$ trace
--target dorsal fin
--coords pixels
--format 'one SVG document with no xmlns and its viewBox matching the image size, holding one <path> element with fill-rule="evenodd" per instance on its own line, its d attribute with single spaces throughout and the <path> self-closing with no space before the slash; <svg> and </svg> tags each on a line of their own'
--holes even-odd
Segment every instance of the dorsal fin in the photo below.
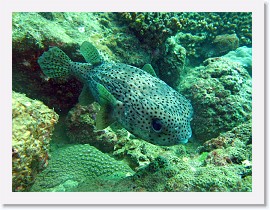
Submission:
<svg viewBox="0 0 270 210">
<path fill-rule="evenodd" d="M 143 70 L 155 77 L 157 77 L 157 76 L 152 66 L 150 65 L 152 64 L 145 64 L 142 69 Z"/>
<path fill-rule="evenodd" d="M 98 51 L 90 42 L 86 41 L 84 41 L 81 46 L 80 49 L 81 54 L 82 54 L 86 61 L 86 62 L 90 63 L 94 65 L 98 65 L 102 63 L 103 61 L 103 60 L 100 55 Z"/>
</svg>

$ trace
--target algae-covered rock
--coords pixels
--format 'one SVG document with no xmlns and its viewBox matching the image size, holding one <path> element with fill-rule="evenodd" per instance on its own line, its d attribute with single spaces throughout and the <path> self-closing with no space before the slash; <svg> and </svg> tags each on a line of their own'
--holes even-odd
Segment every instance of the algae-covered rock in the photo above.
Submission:
<svg viewBox="0 0 270 210">
<path fill-rule="evenodd" d="M 117 179 L 121 179 L 131 175 L 134 173 L 133 170 L 124 163 L 116 160 L 106 154 L 101 152 L 94 147 L 87 144 L 82 145 L 67 145 L 52 152 L 48 167 L 41 173 L 38 176 L 31 190 L 32 191 L 74 191 L 77 186 L 87 180 L 93 181 L 98 178 L 106 179 L 109 177 L 116 177 Z"/>
<path fill-rule="evenodd" d="M 218 136 L 221 132 L 225 132 L 251 119 L 252 97 L 252 87 L 251 78 L 247 71 L 239 64 L 224 58 L 210 58 L 205 61 L 203 66 L 195 68 L 189 70 L 185 79 L 179 87 L 180 92 L 190 100 L 194 109 L 194 116 L 191 123 L 194 136 L 199 140 L 208 140 Z"/>
<path fill-rule="evenodd" d="M 52 134 L 54 127 L 58 120 L 58 115 L 54 111 L 50 109 L 41 102 L 37 100 L 33 100 L 20 93 L 12 92 L 12 191 L 27 191 L 33 183 L 38 173 L 42 171 L 48 164 L 50 143 Z"/>
</svg>

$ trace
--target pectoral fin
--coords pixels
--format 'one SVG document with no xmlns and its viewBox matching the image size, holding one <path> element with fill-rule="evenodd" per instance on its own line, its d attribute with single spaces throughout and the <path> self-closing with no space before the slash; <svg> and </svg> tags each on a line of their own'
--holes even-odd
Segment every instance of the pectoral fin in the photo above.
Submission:
<svg viewBox="0 0 270 210">
<path fill-rule="evenodd" d="M 107 127 L 116 121 L 115 120 L 113 117 L 113 112 L 115 104 L 116 106 L 117 100 L 103 85 L 99 84 L 98 83 L 97 88 L 99 96 L 99 102 L 101 106 L 100 110 L 97 114 L 96 125 L 97 129 L 101 130 Z"/>
<path fill-rule="evenodd" d="M 84 85 L 84 86 L 81 93 L 79 97 L 79 104 L 83 106 L 89 105 L 90 104 L 94 102 L 95 101 L 87 85 Z"/>
</svg>

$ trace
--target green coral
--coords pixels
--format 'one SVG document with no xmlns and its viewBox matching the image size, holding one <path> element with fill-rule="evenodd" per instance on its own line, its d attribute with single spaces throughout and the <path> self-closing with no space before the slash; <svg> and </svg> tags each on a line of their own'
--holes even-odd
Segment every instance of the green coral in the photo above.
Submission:
<svg viewBox="0 0 270 210">
<path fill-rule="evenodd" d="M 17 93 L 13 91 L 12 94 L 12 191 L 28 191 L 35 179 L 37 174 L 47 166 L 48 162 L 51 137 L 54 127 L 58 120 L 58 115 L 54 111 L 50 109 L 41 102 L 37 100 L 33 100 L 27 97 L 23 94 Z"/>
<path fill-rule="evenodd" d="M 212 12 L 208 13 L 202 12 L 190 12 L 168 13 L 155 12 L 143 13 L 144 12 L 130 13 L 119 13 L 119 17 L 127 23 L 129 27 L 143 43 L 145 43 L 152 48 L 155 48 L 163 44 L 169 36 L 174 36 L 177 32 L 181 32 L 197 36 L 199 38 L 203 39 L 204 43 L 213 41 L 217 35 L 226 34 L 236 34 L 240 42 L 240 46 L 247 45 L 251 45 L 252 39 L 251 33 L 252 27 L 252 22 L 251 13 L 239 12 Z M 184 43 L 183 47 L 189 44 L 192 44 L 194 40 Z M 198 44 L 195 48 L 199 47 Z"/>
<path fill-rule="evenodd" d="M 197 67 L 189 70 L 185 79 L 179 87 L 181 93 L 191 100 L 194 110 L 194 117 L 191 123 L 194 136 L 199 140 L 208 140 L 218 136 L 221 132 L 225 132 L 232 129 L 232 128 L 251 119 L 251 96 L 252 98 L 251 91 L 252 91 L 251 78 L 246 69 L 245 69 L 240 65 L 224 58 L 211 58 L 213 59 L 208 59 L 204 62 L 204 66 Z"/>
<path fill-rule="evenodd" d="M 48 167 L 41 173 L 38 176 L 31 190 L 32 191 L 73 191 L 78 185 L 86 180 L 93 180 L 99 177 L 103 177 L 104 178 L 114 176 L 114 177 L 123 178 L 132 175 L 134 172 L 125 164 L 112 158 L 108 155 L 101 152 L 94 147 L 87 144 L 82 145 L 68 145 L 52 152 Z"/>
</svg>

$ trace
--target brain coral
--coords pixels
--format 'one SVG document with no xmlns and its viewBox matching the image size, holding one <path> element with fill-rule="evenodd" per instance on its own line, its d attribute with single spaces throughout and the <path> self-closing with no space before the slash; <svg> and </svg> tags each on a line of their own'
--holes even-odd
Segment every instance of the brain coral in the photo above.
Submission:
<svg viewBox="0 0 270 210">
<path fill-rule="evenodd" d="M 25 191 L 29 189 L 33 183 L 36 177 L 36 175 L 46 167 L 48 163 L 48 153 L 50 146 L 49 144 L 54 127 L 54 126 L 58 120 L 58 115 L 54 111 L 50 109 L 41 102 L 36 100 L 33 100 L 20 93 L 13 92 L 12 95 L 12 191 Z"/>
<path fill-rule="evenodd" d="M 238 125 L 251 119 L 252 99 L 252 83 L 251 78 L 246 69 L 237 63 L 236 63 L 224 58 L 210 58 L 204 61 L 204 65 L 196 68 L 190 69 L 185 79 L 179 87 L 180 91 L 188 98 L 191 100 L 194 110 L 194 117 L 192 121 L 192 128 L 194 136 L 199 140 L 208 140 L 218 136 L 220 132 L 225 132 L 233 128 Z"/>
<path fill-rule="evenodd" d="M 87 144 L 82 145 L 69 145 L 60 148 L 51 153 L 52 157 L 47 168 L 43 172 L 39 174 L 31 190 L 32 191 L 72 191 L 77 185 L 86 180 L 93 180 L 97 178 L 110 176 L 125 177 L 133 174 L 133 171 L 125 164 L 112 158 L 108 155 L 101 152 L 94 147 Z"/>
</svg>

